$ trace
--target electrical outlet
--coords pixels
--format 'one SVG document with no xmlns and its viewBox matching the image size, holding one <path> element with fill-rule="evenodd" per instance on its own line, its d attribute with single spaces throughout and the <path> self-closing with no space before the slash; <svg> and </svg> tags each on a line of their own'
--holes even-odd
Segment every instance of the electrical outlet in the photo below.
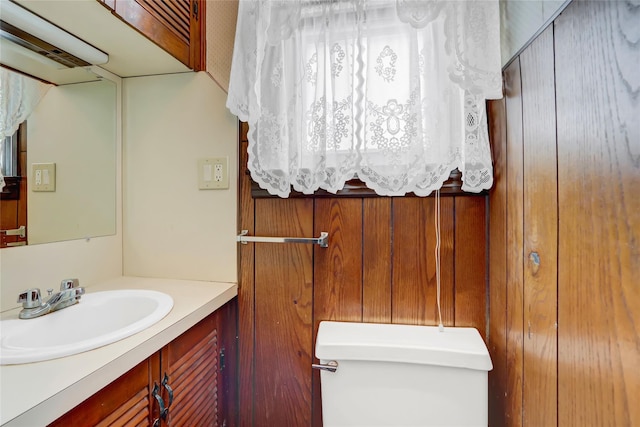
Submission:
<svg viewBox="0 0 640 427">
<path fill-rule="evenodd" d="M 56 188 L 56 170 L 55 163 L 34 163 L 32 166 L 32 185 L 29 187 L 35 192 L 54 192 Z"/>
<path fill-rule="evenodd" d="M 208 189 L 229 189 L 228 162 L 228 157 L 217 157 L 215 158 L 204 158 L 198 160 L 198 181 L 199 189 L 207 190 Z"/>
</svg>

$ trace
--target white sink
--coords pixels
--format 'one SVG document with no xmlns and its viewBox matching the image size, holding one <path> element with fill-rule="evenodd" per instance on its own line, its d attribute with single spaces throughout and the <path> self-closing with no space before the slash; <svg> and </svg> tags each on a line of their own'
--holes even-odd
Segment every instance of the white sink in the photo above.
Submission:
<svg viewBox="0 0 640 427">
<path fill-rule="evenodd" d="M 7 365 L 43 361 L 71 355 L 94 349 L 120 340 L 143 330 L 156 323 L 169 313 L 173 306 L 173 299 L 169 295 L 155 291 L 134 289 L 97 292 L 84 294 L 77 304 L 34 319 L 23 320 L 16 317 L 0 320 L 0 365 Z"/>
</svg>

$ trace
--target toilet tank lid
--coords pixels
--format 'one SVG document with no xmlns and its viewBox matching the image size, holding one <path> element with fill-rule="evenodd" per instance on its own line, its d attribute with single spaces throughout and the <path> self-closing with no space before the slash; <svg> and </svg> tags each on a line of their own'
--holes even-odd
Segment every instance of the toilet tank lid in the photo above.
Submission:
<svg viewBox="0 0 640 427">
<path fill-rule="evenodd" d="M 315 354 L 318 359 L 327 360 L 354 360 L 399 362 L 463 368 L 488 371 L 493 367 L 487 348 L 481 336 L 475 328 L 445 327 L 442 333 L 437 326 L 425 326 L 390 324 L 359 323 L 324 321 L 320 323 L 317 337 Z"/>
</svg>

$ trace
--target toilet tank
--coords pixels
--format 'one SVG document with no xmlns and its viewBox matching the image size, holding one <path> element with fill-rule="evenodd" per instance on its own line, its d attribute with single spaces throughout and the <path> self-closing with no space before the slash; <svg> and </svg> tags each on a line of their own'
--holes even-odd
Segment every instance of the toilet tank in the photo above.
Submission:
<svg viewBox="0 0 640 427">
<path fill-rule="evenodd" d="M 321 386 L 323 427 L 354 426 L 366 427 L 383 426 L 403 427 L 410 426 L 488 426 L 488 372 L 493 367 L 485 343 L 475 328 L 446 327 L 442 332 L 435 326 L 337 322 L 322 321 L 318 330 L 315 353 L 321 364 L 338 363 L 335 372 L 321 370 Z"/>
</svg>

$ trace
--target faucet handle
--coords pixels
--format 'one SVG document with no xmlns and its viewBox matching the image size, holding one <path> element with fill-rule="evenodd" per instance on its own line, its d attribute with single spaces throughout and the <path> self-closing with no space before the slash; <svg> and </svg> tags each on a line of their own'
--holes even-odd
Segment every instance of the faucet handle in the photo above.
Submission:
<svg viewBox="0 0 640 427">
<path fill-rule="evenodd" d="M 61 281 L 60 290 L 60 291 L 64 291 L 70 289 L 79 287 L 79 280 L 76 278 L 72 279 L 65 279 Z"/>
<path fill-rule="evenodd" d="M 41 307 L 42 303 L 40 291 L 38 288 L 32 288 L 20 293 L 18 297 L 17 302 L 22 304 L 24 308 L 34 308 Z"/>
</svg>

